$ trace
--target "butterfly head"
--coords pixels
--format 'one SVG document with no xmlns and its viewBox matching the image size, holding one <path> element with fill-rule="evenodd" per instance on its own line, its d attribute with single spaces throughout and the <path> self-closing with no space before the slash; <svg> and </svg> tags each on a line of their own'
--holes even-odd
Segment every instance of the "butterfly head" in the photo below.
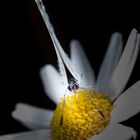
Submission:
<svg viewBox="0 0 140 140">
<path fill-rule="evenodd" d="M 79 89 L 79 84 L 74 80 L 70 80 L 68 84 L 68 90 L 72 92 L 77 92 L 75 91 Z"/>
</svg>

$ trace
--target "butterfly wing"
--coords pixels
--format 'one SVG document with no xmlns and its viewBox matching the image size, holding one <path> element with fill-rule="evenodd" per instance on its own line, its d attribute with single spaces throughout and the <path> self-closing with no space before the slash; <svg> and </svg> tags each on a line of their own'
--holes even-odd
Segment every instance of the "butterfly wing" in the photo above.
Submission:
<svg viewBox="0 0 140 140">
<path fill-rule="evenodd" d="M 49 32 L 51 38 L 54 45 L 55 50 L 58 58 L 59 64 L 59 68 L 62 75 L 64 75 L 65 79 L 64 79 L 67 83 L 68 79 L 67 81 L 66 76 L 67 78 L 66 73 L 64 66 L 64 63 L 72 75 L 77 81 L 78 77 L 78 76 L 74 71 L 72 67 L 72 66 L 71 62 L 69 58 L 62 48 L 55 34 L 53 27 L 51 23 L 48 15 L 45 9 L 45 7 L 42 2 L 42 0 L 35 0 L 39 9 L 40 12 L 43 18 Z"/>
</svg>

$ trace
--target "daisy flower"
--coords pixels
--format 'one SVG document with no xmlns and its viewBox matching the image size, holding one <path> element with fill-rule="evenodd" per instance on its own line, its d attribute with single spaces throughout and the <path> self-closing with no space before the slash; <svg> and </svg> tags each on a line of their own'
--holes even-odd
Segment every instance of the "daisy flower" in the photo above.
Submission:
<svg viewBox="0 0 140 140">
<path fill-rule="evenodd" d="M 140 47 L 140 36 L 134 28 L 130 34 L 124 50 L 122 52 L 122 38 L 121 34 L 117 32 L 112 35 L 107 51 L 99 72 L 97 80 L 95 80 L 94 72 L 80 43 L 76 40 L 71 41 L 70 46 L 70 59 L 62 48 L 55 34 L 47 13 L 41 0 L 36 0 L 37 5 L 45 22 L 53 42 L 58 59 L 58 63 L 59 71 L 51 64 L 45 66 L 41 69 L 40 73 L 46 95 L 57 105 L 55 111 L 35 107 L 22 103 L 18 103 L 15 110 L 11 113 L 13 117 L 24 125 L 33 131 L 16 134 L 13 134 L 0 137 L 0 140 L 73 140 L 119 140 L 126 140 L 133 137 L 135 139 L 137 135 L 133 128 L 127 127 L 119 123 L 137 114 L 140 110 L 140 80 L 124 92 L 123 91 L 128 81 L 134 66 Z M 67 70 L 70 76 L 68 77 Z"/>
</svg>

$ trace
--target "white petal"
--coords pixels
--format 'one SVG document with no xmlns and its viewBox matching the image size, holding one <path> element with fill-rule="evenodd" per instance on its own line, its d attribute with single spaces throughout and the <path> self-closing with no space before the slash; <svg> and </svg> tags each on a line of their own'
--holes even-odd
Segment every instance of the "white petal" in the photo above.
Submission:
<svg viewBox="0 0 140 140">
<path fill-rule="evenodd" d="M 50 130 L 44 129 L 45 130 L 41 129 L 43 130 L 33 131 L 25 132 L 21 133 L 13 134 L 2 136 L 0 136 L 0 140 L 51 140 L 50 134 L 51 134 Z"/>
<path fill-rule="evenodd" d="M 90 139 L 88 140 L 127 140 L 133 137 L 134 138 L 136 138 L 136 133 L 132 128 L 124 126 L 120 124 L 110 124 L 103 132 L 98 135 L 94 136 Z"/>
<path fill-rule="evenodd" d="M 31 129 L 37 129 L 48 128 L 50 127 L 50 123 L 52 119 L 53 111 L 49 110 L 42 109 L 40 108 L 34 107 L 30 105 L 20 103 L 16 105 L 16 109 L 12 112 L 12 116 L 17 120 L 23 124 L 27 127 Z"/>
<path fill-rule="evenodd" d="M 120 122 L 125 120 L 131 117 L 137 113 L 140 112 L 140 81 L 139 81 L 131 87 L 121 95 L 120 96 L 115 102 L 114 104 L 114 108 L 111 115 L 111 121 L 114 122 Z"/>
<path fill-rule="evenodd" d="M 64 83 L 62 80 L 62 78 L 56 69 L 51 65 L 47 65 L 43 67 L 40 72 L 41 80 L 42 80 L 44 89 L 48 97 L 57 104 L 58 103 L 59 103 L 61 98 L 64 97 L 65 92 L 67 87 L 67 83 Z"/>
<path fill-rule="evenodd" d="M 107 50 L 106 54 L 101 66 L 98 77 L 97 81 L 96 88 L 98 91 L 103 91 L 108 93 L 107 89 L 108 85 L 108 84 L 113 73 L 120 59 L 120 57 L 122 53 L 122 37 L 120 33 L 117 32 L 113 34 L 110 41 L 109 46 Z"/>
<path fill-rule="evenodd" d="M 94 73 L 91 66 L 83 49 L 82 48 L 82 47 L 79 41 L 75 40 L 73 40 L 72 42 L 71 40 L 70 46 L 71 56 L 72 64 L 74 71 L 76 71 L 80 77 L 81 78 L 78 78 L 81 87 L 86 87 L 90 86 L 92 87 L 94 86 L 95 76 L 94 78 Z"/>
<path fill-rule="evenodd" d="M 133 29 L 130 35 L 125 48 L 120 60 L 120 61 L 112 77 L 110 84 L 110 89 L 112 89 L 113 94 L 114 92 L 112 99 L 114 99 L 119 96 L 119 95 L 123 90 L 124 89 L 126 84 L 127 84 L 127 80 L 128 81 L 134 66 L 139 50 L 140 46 L 140 36 L 135 29 Z"/>
</svg>

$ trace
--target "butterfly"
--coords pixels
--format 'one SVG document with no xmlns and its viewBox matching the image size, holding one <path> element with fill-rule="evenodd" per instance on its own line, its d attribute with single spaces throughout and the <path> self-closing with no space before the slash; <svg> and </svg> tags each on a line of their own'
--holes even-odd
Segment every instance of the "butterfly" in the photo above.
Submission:
<svg viewBox="0 0 140 140">
<path fill-rule="evenodd" d="M 72 63 L 68 56 L 64 51 L 61 46 L 61 45 L 58 40 L 54 31 L 54 29 L 51 23 L 48 15 L 45 9 L 45 5 L 44 7 L 42 0 L 36 0 L 37 5 L 43 18 L 48 30 L 54 46 L 58 60 L 58 64 L 60 73 L 61 73 L 63 80 L 66 85 L 67 82 L 67 87 L 69 90 L 70 91 L 75 91 L 79 88 L 91 87 L 92 84 L 93 86 L 94 80 L 93 81 L 94 77 L 92 80 L 87 81 L 87 83 L 85 82 L 84 75 L 82 73 L 78 73 L 78 69 L 76 72 L 72 65 Z M 67 68 L 70 73 L 72 77 L 71 79 L 68 79 L 66 71 L 65 67 L 66 68 Z M 90 74 L 93 75 L 95 74 Z"/>
<path fill-rule="evenodd" d="M 58 59 L 58 63 L 60 74 L 61 74 L 65 85 L 67 85 L 66 88 L 66 90 L 64 96 L 64 103 L 63 108 L 66 102 L 65 98 L 67 94 L 75 95 L 77 91 L 78 90 L 82 90 L 85 95 L 92 103 L 95 106 L 91 98 L 88 94 L 85 89 L 93 89 L 94 80 L 93 80 L 94 75 L 91 71 L 93 70 L 89 70 L 90 74 L 89 81 L 87 81 L 85 80 L 85 76 L 82 72 L 82 69 L 78 70 L 75 70 L 73 66 L 71 61 L 68 56 L 64 51 L 59 41 L 58 40 L 54 31 L 54 29 L 50 21 L 49 17 L 47 13 L 44 5 L 42 1 L 43 0 L 35 0 L 37 4 L 39 10 L 47 27 L 49 33 L 53 43 L 56 54 Z M 105 118 L 103 113 L 96 107 L 96 108 L 103 118 Z M 68 77 L 67 74 L 68 76 L 66 69 L 67 69 L 71 76 L 71 78 Z M 60 123 L 60 125 L 62 125 L 63 119 L 63 115 L 62 115 Z M 72 107 L 72 100 L 70 100 L 71 105 Z M 82 53 L 84 55 L 82 51 L 78 53 Z M 92 74 L 93 76 L 93 77 L 91 76 Z M 88 59 L 87 62 L 88 64 Z M 63 111 L 63 109 L 61 110 Z"/>
</svg>

